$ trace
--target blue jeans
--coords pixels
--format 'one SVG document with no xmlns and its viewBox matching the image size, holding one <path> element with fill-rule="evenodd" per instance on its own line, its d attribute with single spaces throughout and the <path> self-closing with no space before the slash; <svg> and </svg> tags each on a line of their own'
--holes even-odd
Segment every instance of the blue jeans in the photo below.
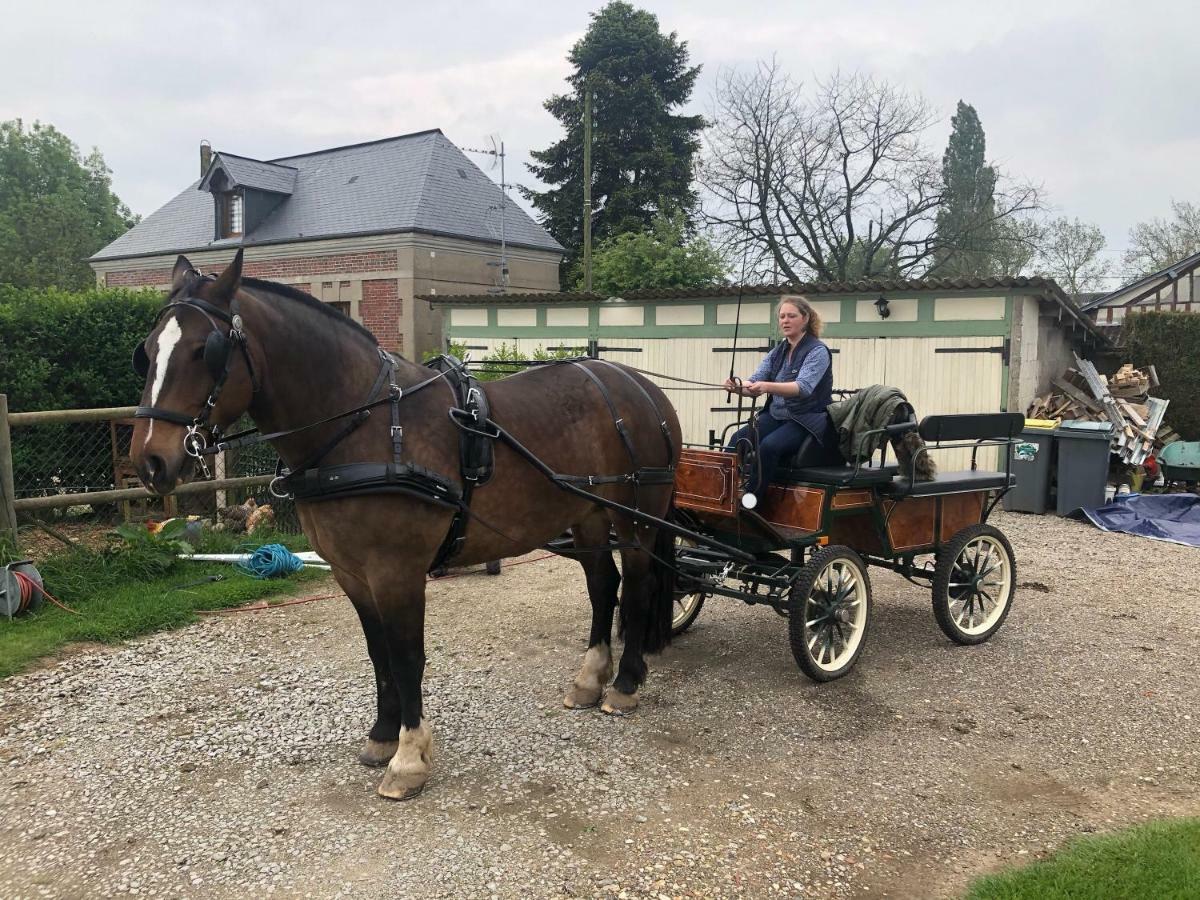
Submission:
<svg viewBox="0 0 1200 900">
<path fill-rule="evenodd" d="M 751 471 L 747 490 L 760 498 L 764 497 L 764 489 L 770 482 L 780 462 L 795 455 L 807 441 L 811 447 L 813 458 L 808 465 L 821 465 L 827 455 L 806 428 L 791 420 L 779 420 L 766 413 L 757 416 L 757 429 L 759 438 L 757 471 Z M 751 425 L 746 425 L 735 433 L 727 450 L 737 450 L 741 441 L 753 441 Z"/>
</svg>

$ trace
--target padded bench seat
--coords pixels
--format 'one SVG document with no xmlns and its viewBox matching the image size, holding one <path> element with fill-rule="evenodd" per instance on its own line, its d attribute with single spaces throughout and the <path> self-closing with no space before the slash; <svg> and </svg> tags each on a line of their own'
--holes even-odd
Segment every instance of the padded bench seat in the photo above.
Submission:
<svg viewBox="0 0 1200 900">
<path fill-rule="evenodd" d="M 911 484 L 906 477 L 897 477 L 888 485 L 882 488 L 882 493 L 892 496 L 923 496 L 1002 489 L 1016 484 L 1016 476 L 1003 473 L 979 470 L 969 471 L 940 472 L 933 480 Z"/>
<path fill-rule="evenodd" d="M 889 484 L 898 473 L 898 467 L 894 465 L 873 468 L 863 467 L 856 471 L 852 465 L 796 468 L 778 468 L 775 478 L 775 482 L 794 483 L 802 482 L 841 487 L 863 487 Z"/>
</svg>

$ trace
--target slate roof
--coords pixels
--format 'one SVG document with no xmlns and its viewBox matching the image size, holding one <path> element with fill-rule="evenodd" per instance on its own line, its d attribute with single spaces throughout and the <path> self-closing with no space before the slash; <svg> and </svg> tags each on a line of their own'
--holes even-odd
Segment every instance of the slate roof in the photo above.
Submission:
<svg viewBox="0 0 1200 900">
<path fill-rule="evenodd" d="M 811 297 L 815 295 L 980 290 L 1024 291 L 1056 304 L 1064 314 L 1102 343 L 1109 343 L 1094 321 L 1081 310 L 1053 279 L 1038 277 L 956 277 L 951 278 L 901 279 L 868 279 L 846 282 L 812 282 L 778 285 L 717 285 L 701 288 L 646 289 L 623 292 L 620 299 L 628 301 L 678 300 L 773 296 L 795 293 Z M 436 306 L 461 305 L 508 305 L 538 303 L 573 303 L 599 302 L 611 299 L 602 294 L 561 292 L 493 295 L 425 295 L 417 298 Z"/>
<path fill-rule="evenodd" d="M 269 217 L 241 239 L 214 240 L 214 199 L 197 181 L 115 241 L 90 258 L 95 261 L 193 251 L 233 245 L 249 246 L 373 234 L 417 232 L 499 243 L 501 189 L 437 129 L 387 139 L 266 161 L 254 160 L 225 153 L 217 154 L 233 177 L 281 184 L 284 171 L 295 169 L 292 193 Z M 560 252 L 564 249 L 510 198 L 506 206 L 506 235 L 509 245 Z"/>
<path fill-rule="evenodd" d="M 222 152 L 215 154 L 208 172 L 200 182 L 200 190 L 208 190 L 212 175 L 219 169 L 224 170 L 230 177 L 235 187 L 250 188 L 282 194 L 292 194 L 295 189 L 298 171 L 296 167 L 261 161 Z"/>
</svg>

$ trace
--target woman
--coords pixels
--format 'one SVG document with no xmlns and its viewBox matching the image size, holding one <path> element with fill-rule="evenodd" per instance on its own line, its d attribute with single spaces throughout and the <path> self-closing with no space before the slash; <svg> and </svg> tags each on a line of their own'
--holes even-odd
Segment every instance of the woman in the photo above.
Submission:
<svg viewBox="0 0 1200 900">
<path fill-rule="evenodd" d="M 800 466 L 833 465 L 843 461 L 838 450 L 837 434 L 826 411 L 832 400 L 832 368 L 830 350 L 818 339 L 822 328 L 820 317 L 803 296 L 783 296 L 778 304 L 778 323 L 785 340 L 772 349 L 750 378 L 739 385 L 727 378 L 724 386 L 727 391 L 753 397 L 767 395 L 767 402 L 754 422 L 736 432 L 727 450 L 742 450 L 754 446 L 753 433 L 757 431 L 758 464 L 747 479 L 746 492 L 760 498 L 779 464 L 793 457 Z"/>
</svg>

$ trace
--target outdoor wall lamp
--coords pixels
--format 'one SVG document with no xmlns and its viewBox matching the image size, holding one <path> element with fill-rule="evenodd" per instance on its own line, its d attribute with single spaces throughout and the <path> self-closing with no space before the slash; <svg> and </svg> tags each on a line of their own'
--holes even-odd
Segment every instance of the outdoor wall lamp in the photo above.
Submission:
<svg viewBox="0 0 1200 900">
<path fill-rule="evenodd" d="M 885 297 L 881 296 L 874 303 L 881 319 L 887 319 L 890 315 L 889 301 Z"/>
</svg>

